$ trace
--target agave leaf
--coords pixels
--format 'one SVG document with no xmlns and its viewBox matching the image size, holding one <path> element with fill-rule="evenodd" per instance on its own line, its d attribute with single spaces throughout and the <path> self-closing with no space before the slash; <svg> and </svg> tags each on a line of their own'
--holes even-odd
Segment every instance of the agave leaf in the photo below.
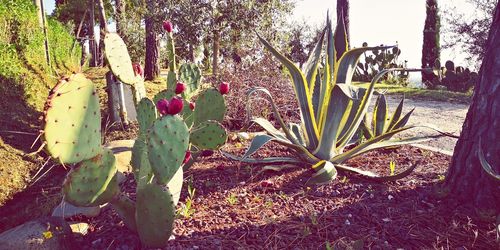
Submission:
<svg viewBox="0 0 500 250">
<path fill-rule="evenodd" d="M 247 158 L 258 150 L 263 146 L 269 142 L 276 139 L 275 138 L 275 137 L 267 135 L 258 135 L 253 138 L 253 139 L 250 146 L 243 156 L 242 158 Z"/>
<path fill-rule="evenodd" d="M 310 186 L 311 185 L 319 185 L 328 184 L 329 182 L 337 177 L 337 171 L 335 167 L 331 162 L 323 160 L 312 166 L 317 172 L 307 181 L 306 185 Z"/>
<path fill-rule="evenodd" d="M 318 72 L 317 70 L 319 62 L 320 62 L 322 49 L 324 40 L 325 32 L 326 34 L 326 29 L 324 29 L 317 43 L 313 49 L 311 54 L 308 59 L 305 65 L 304 70 L 306 78 L 306 82 L 309 84 L 309 88 L 310 90 L 314 90 L 316 81 L 316 76 Z"/>
<path fill-rule="evenodd" d="M 292 147 L 298 151 L 302 152 L 307 158 L 313 161 L 318 161 L 317 157 L 313 155 L 303 146 L 295 139 L 284 122 L 281 116 L 278 111 L 272 96 L 268 90 L 264 88 L 256 87 L 258 88 L 253 88 L 249 90 L 247 94 L 249 95 L 249 96 L 253 94 L 253 93 L 260 92 L 264 93 L 266 98 L 268 99 L 271 104 L 272 109 L 275 116 L 284 132 L 286 136 L 292 143 L 289 147 Z"/>
<path fill-rule="evenodd" d="M 387 131 L 390 131 L 399 120 L 401 116 L 403 108 L 404 102 L 404 98 L 405 100 L 404 94 L 403 97 L 400 102 L 394 113 L 391 118 L 391 121 L 388 128 L 387 127 Z M 405 123 L 403 126 L 406 125 Z"/>
<path fill-rule="evenodd" d="M 329 121 L 323 124 L 323 128 L 321 132 L 320 141 L 318 148 L 314 153 L 316 155 L 321 159 L 331 159 L 332 154 L 336 154 L 336 145 L 338 136 L 343 128 L 343 127 L 348 119 L 352 105 L 352 98 L 350 91 L 344 89 L 348 85 L 338 84 L 333 87 L 331 97 L 332 99 L 329 103 L 325 121 Z"/>
<path fill-rule="evenodd" d="M 335 40 L 336 58 L 341 58 L 343 54 L 347 51 L 348 51 L 349 46 L 347 38 L 346 28 L 345 23 L 344 14 L 342 11 L 340 17 L 337 21 L 337 26 L 335 32 Z"/>
<path fill-rule="evenodd" d="M 249 157 L 245 158 L 239 157 L 224 151 L 221 151 L 221 154 L 225 157 L 232 160 L 239 161 L 247 163 L 260 164 L 279 164 L 277 163 L 286 164 L 303 164 L 304 162 L 298 159 L 293 158 L 289 157 L 272 157 L 261 159 L 251 158 Z"/>
<path fill-rule="evenodd" d="M 270 43 L 257 34 L 259 39 L 270 52 L 287 68 L 291 76 L 293 81 L 293 85 L 298 102 L 301 113 L 302 118 L 306 131 L 307 139 L 309 147 L 314 148 L 317 146 L 319 133 L 316 122 L 314 117 L 314 113 L 311 101 L 311 94 L 306 81 L 305 77 L 297 66 L 283 55 L 273 48 Z"/>
<path fill-rule="evenodd" d="M 314 113 L 314 117 L 315 115 L 316 122 L 319 122 L 319 117 L 320 113 L 319 113 L 321 105 L 320 102 L 321 90 L 323 86 L 322 82 L 321 75 L 319 72 L 319 69 L 317 69 L 316 77 L 315 78 L 316 82 L 314 85 L 312 96 L 312 102 Z"/>
<path fill-rule="evenodd" d="M 362 131 L 363 135 L 366 139 L 370 139 L 370 138 L 374 137 L 374 136 L 371 131 L 367 120 L 368 120 L 366 114 L 364 118 L 362 123 L 361 123 L 360 127 Z"/>
<path fill-rule="evenodd" d="M 271 122 L 263 118 L 259 118 L 261 117 L 252 119 L 252 122 L 256 123 L 264 129 L 271 135 L 277 138 L 291 143 L 291 141 L 287 139 L 285 134 L 274 127 Z"/>
<path fill-rule="evenodd" d="M 268 165 L 263 167 L 261 171 L 269 171 L 280 172 L 284 170 L 289 169 L 297 168 L 300 166 L 293 164 L 284 164 L 282 165 Z"/>
<path fill-rule="evenodd" d="M 344 171 L 354 172 L 364 178 L 375 181 L 383 181 L 381 182 L 390 181 L 394 181 L 405 177 L 412 173 L 419 163 L 416 163 L 411 166 L 407 169 L 397 174 L 386 176 L 381 176 L 373 172 L 369 171 L 363 170 L 345 165 L 340 164 L 336 165 L 337 168 Z"/>
<path fill-rule="evenodd" d="M 358 128 L 363 118 L 367 111 L 369 102 L 373 96 L 374 86 L 377 81 L 386 74 L 393 71 L 402 70 L 400 69 L 386 69 L 377 74 L 372 80 L 369 86 L 366 90 L 358 108 L 357 112 L 345 133 L 342 137 L 339 142 L 338 147 L 343 148 L 347 143 L 351 141 L 351 140 Z M 344 56 L 348 55 L 352 50 L 347 53 Z"/>
<path fill-rule="evenodd" d="M 405 116 L 395 123 L 393 127 L 390 127 L 390 130 L 398 129 L 405 126 L 407 122 L 408 122 L 411 115 L 415 109 L 415 108 L 413 109 L 405 115 Z"/>
<path fill-rule="evenodd" d="M 424 127 L 431 128 L 426 126 L 407 126 L 402 128 L 390 131 L 383 134 L 370 139 L 350 150 L 334 157 L 330 160 L 334 163 L 341 163 L 346 160 L 367 152 L 375 149 L 401 145 L 426 141 L 432 138 L 442 137 L 442 135 L 423 136 L 400 139 L 387 140 L 396 134 L 401 132 L 407 130 L 418 127 Z"/>
<path fill-rule="evenodd" d="M 376 136 L 380 135 L 384 133 L 386 128 L 387 112 L 388 108 L 387 107 L 387 103 L 384 95 L 382 93 L 377 99 L 375 106 L 374 106 L 372 126 L 373 126 L 373 131 L 375 135 Z"/>
<path fill-rule="evenodd" d="M 291 131 L 295 137 L 301 145 L 305 145 L 305 143 L 302 132 L 300 125 L 295 123 L 290 123 L 289 126 Z"/>
<path fill-rule="evenodd" d="M 481 146 L 479 146 L 478 152 L 478 156 L 482 167 L 486 173 L 494 179 L 498 181 L 500 181 L 500 175 L 495 173 L 492 167 L 487 161 L 482 150 Z"/>
</svg>

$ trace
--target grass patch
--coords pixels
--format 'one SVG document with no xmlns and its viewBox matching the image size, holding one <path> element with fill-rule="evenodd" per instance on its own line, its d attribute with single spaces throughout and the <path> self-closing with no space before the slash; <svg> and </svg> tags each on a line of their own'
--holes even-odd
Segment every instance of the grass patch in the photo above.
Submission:
<svg viewBox="0 0 500 250">
<path fill-rule="evenodd" d="M 381 92 L 384 92 L 388 95 L 403 95 L 407 98 L 411 99 L 429 101 L 436 101 L 456 103 L 465 104 L 470 104 L 472 92 L 463 93 L 459 92 L 455 92 L 444 90 L 433 90 L 417 88 L 406 87 L 398 85 L 381 83 L 375 85 L 375 89 Z M 354 85 L 362 87 L 368 87 L 369 83 L 355 82 Z"/>
</svg>

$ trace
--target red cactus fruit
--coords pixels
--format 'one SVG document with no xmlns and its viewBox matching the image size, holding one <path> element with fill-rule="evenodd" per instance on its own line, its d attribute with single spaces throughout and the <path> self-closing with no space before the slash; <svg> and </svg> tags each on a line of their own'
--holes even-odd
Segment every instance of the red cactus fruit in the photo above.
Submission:
<svg viewBox="0 0 500 250">
<path fill-rule="evenodd" d="M 169 33 L 171 33 L 173 28 L 172 23 L 169 21 L 165 20 L 164 22 L 163 20 L 163 26 L 164 30 L 168 32 Z"/>
<path fill-rule="evenodd" d="M 185 164 L 191 159 L 191 153 L 190 151 L 186 151 L 185 157 L 182 164 L 184 165 Z"/>
<path fill-rule="evenodd" d="M 132 63 L 133 68 L 134 72 L 134 73 L 136 76 L 139 75 L 143 78 L 144 76 L 144 72 L 142 67 L 139 62 L 138 64 L 136 61 L 136 63 Z"/>
<path fill-rule="evenodd" d="M 168 114 L 173 115 L 175 115 L 181 112 L 183 108 L 183 102 L 182 98 L 175 96 L 170 100 L 168 107 Z"/>
<path fill-rule="evenodd" d="M 229 83 L 225 82 L 222 82 L 219 87 L 219 90 L 222 95 L 224 95 L 228 93 L 229 93 L 230 88 L 229 87 Z"/>
<path fill-rule="evenodd" d="M 193 110 L 195 109 L 195 103 L 194 102 L 190 102 L 189 105 L 190 109 Z"/>
<path fill-rule="evenodd" d="M 169 101 L 166 99 L 162 99 L 157 102 L 157 108 L 160 114 L 162 115 L 166 115 L 168 112 L 169 105 Z"/>
<path fill-rule="evenodd" d="M 175 91 L 176 94 L 180 94 L 185 91 L 186 87 L 186 85 L 185 84 L 181 82 L 177 82 L 176 86 Z"/>
</svg>

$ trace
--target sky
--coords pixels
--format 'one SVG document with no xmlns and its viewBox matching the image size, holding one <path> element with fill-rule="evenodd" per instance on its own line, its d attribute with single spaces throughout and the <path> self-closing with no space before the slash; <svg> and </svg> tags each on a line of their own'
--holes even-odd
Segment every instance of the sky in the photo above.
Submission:
<svg viewBox="0 0 500 250">
<path fill-rule="evenodd" d="M 399 59 L 408 60 L 408 67 L 420 67 L 422 44 L 422 32 L 425 20 L 425 0 L 350 0 L 350 21 L 351 45 L 358 48 L 364 41 L 371 45 L 377 45 L 381 44 L 390 45 L 394 45 L 397 43 L 402 52 Z M 293 19 L 298 20 L 304 20 L 308 23 L 317 27 L 326 19 L 327 9 L 334 15 L 336 12 L 336 0 L 297 0 L 296 8 L 293 13 Z M 467 3 L 467 0 L 438 0 L 440 10 L 452 6 L 456 6 L 458 11 L 466 12 L 472 10 L 472 6 Z M 464 60 L 465 56 L 458 51 L 448 50 L 442 50 L 441 57 L 441 61 L 452 60 L 458 65 L 469 66 L 469 63 Z M 47 14 L 49 14 L 53 12 L 55 0 L 43 0 Z M 445 37 L 441 35 L 441 44 L 446 43 Z"/>
</svg>

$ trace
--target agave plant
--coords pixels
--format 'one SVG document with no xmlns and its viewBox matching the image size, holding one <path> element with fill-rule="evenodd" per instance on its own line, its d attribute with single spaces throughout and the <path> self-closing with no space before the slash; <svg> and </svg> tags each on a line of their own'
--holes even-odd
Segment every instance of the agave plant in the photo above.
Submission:
<svg viewBox="0 0 500 250">
<path fill-rule="evenodd" d="M 368 140 L 403 127 L 407 124 L 412 113 L 413 113 L 414 109 L 413 109 L 402 117 L 401 117 L 403 109 L 404 101 L 404 97 L 400 102 L 398 106 L 392 115 L 393 116 L 389 116 L 388 111 L 388 107 L 386 99 L 384 94 L 380 94 L 374 106 L 373 114 L 371 124 L 371 126 L 369 122 L 368 115 L 365 115 L 365 118 L 361 124 L 360 128 L 364 138 Z M 390 137 L 385 139 L 386 140 L 390 139 Z"/>
<path fill-rule="evenodd" d="M 251 97 L 257 93 L 261 93 L 270 102 L 273 113 L 279 124 L 280 129 L 276 129 L 271 122 L 263 118 L 250 118 L 251 121 L 259 125 L 268 132 L 264 135 L 257 135 L 244 155 L 240 157 L 223 152 L 226 157 L 236 160 L 252 163 L 282 163 L 302 165 L 311 165 L 316 172 L 307 183 L 312 184 L 320 184 L 328 182 L 336 177 L 338 169 L 354 172 L 363 176 L 373 179 L 386 181 L 401 178 L 409 174 L 414 169 L 415 165 L 397 174 L 389 176 L 380 176 L 371 172 L 347 166 L 343 164 L 346 160 L 358 156 L 371 150 L 416 142 L 428 139 L 428 136 L 397 139 L 390 139 L 395 135 L 416 126 L 400 126 L 382 130 L 369 139 L 353 147 L 346 147 L 352 144 L 352 140 L 364 118 L 373 95 L 375 83 L 389 72 L 408 69 L 385 69 L 375 76 L 367 88 L 356 87 L 352 83 L 352 78 L 359 58 L 364 52 L 391 48 L 395 46 L 373 47 L 364 47 L 348 50 L 344 23 L 341 18 L 334 33 L 329 16 L 325 28 L 303 69 L 299 69 L 295 64 L 280 53 L 267 41 L 259 35 L 258 36 L 263 45 L 286 67 L 290 74 L 301 114 L 301 124 L 286 124 L 277 109 L 272 96 L 266 88 L 253 88 L 248 91 L 249 101 L 246 108 L 251 109 Z M 272 141 L 284 145 L 294 152 L 294 157 L 274 157 L 262 159 L 251 158 L 250 156 L 267 143 Z M 336 51 L 335 47 L 346 48 L 341 51 Z M 340 58 L 335 57 L 342 54 Z"/>
</svg>

